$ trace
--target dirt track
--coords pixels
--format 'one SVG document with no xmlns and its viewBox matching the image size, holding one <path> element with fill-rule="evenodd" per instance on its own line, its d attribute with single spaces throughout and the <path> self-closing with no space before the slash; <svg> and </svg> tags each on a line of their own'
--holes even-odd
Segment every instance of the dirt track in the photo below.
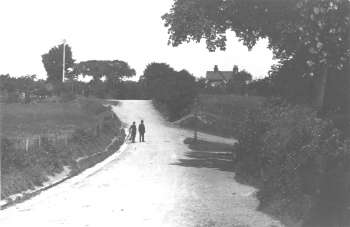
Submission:
<svg viewBox="0 0 350 227">
<path fill-rule="evenodd" d="M 61 184 L 23 203 L 2 211 L 0 215 L 0 226 L 9 227 L 36 226 L 51 227 L 58 226 L 85 227 L 94 226 L 99 227 L 114 226 L 151 227 L 160 226 L 197 227 L 220 226 L 242 226 L 261 227 L 280 226 L 279 222 L 256 210 L 257 201 L 254 197 L 255 189 L 235 182 L 230 160 L 225 156 L 216 155 L 216 151 L 208 152 L 198 152 L 192 151 L 182 142 L 186 137 L 191 136 L 191 132 L 174 127 L 165 121 L 153 108 L 149 101 L 123 101 L 121 106 L 114 109 L 122 121 L 129 123 L 143 119 L 146 125 L 146 143 L 129 144 L 122 147 L 122 153 L 114 155 L 104 162 Z M 216 141 L 220 138 L 201 135 L 204 139 Z M 219 139 L 223 142 L 231 143 L 231 140 Z"/>
</svg>

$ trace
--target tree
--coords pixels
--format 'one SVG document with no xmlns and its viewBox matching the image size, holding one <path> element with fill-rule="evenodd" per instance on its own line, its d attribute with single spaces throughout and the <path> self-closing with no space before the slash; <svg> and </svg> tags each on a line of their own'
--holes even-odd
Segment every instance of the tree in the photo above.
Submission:
<svg viewBox="0 0 350 227">
<path fill-rule="evenodd" d="M 131 100 L 139 99 L 143 99 L 144 97 L 143 98 L 142 88 L 140 83 L 136 81 L 126 80 L 127 81 L 122 81 L 120 85 L 120 91 L 121 89 L 120 96 L 117 98 L 122 99 L 133 99 Z"/>
<path fill-rule="evenodd" d="M 76 76 L 73 72 L 73 66 L 75 61 L 72 57 L 72 53 L 71 48 L 69 45 L 65 44 L 65 72 L 66 78 L 63 78 L 63 44 L 61 44 L 50 49 L 49 52 L 42 55 L 42 60 L 43 64 L 48 76 L 47 81 L 51 83 L 55 86 L 59 86 L 63 81 L 65 79 L 72 79 Z"/>
<path fill-rule="evenodd" d="M 74 68 L 74 72 L 79 75 L 88 76 L 92 76 L 93 80 L 90 84 L 93 88 L 96 84 L 97 88 L 92 90 L 98 91 L 99 96 L 102 96 L 103 88 L 101 91 L 101 87 L 105 87 L 105 95 L 109 92 L 109 96 L 116 98 L 118 95 L 118 87 L 122 79 L 126 78 L 130 78 L 136 74 L 135 70 L 130 67 L 126 62 L 118 60 L 108 61 L 110 60 L 89 60 L 76 64 Z M 104 76 L 105 80 L 106 78 L 105 85 L 101 85 L 101 80 Z"/>
<path fill-rule="evenodd" d="M 157 86 L 159 86 L 154 88 L 163 92 L 159 93 L 156 93 L 155 100 L 161 102 L 166 106 L 169 113 L 170 120 L 174 120 L 179 118 L 189 112 L 197 93 L 195 77 L 185 70 L 182 70 L 178 72 L 175 71 L 171 76 L 167 78 L 163 78 L 157 82 Z"/>
<path fill-rule="evenodd" d="M 162 85 L 163 82 L 167 80 L 172 76 L 174 75 L 175 71 L 175 70 L 165 63 L 151 63 L 146 66 L 146 68 L 143 74 L 140 79 L 142 82 L 147 94 L 150 98 L 159 97 L 165 96 L 167 92 L 166 88 Z"/>
<path fill-rule="evenodd" d="M 165 106 L 169 114 L 170 119 L 173 120 L 178 118 L 188 111 L 193 101 L 197 91 L 195 78 L 188 71 L 184 70 L 177 72 L 167 64 L 163 63 L 150 63 L 146 68 L 143 75 L 140 79 L 143 85 L 146 89 L 149 97 L 164 106 Z"/>
<path fill-rule="evenodd" d="M 129 78 L 135 75 L 136 74 L 135 70 L 130 67 L 126 62 L 117 60 L 110 61 L 108 60 L 91 60 L 87 61 L 81 62 L 75 65 L 75 70 L 77 74 L 80 74 L 84 76 L 92 76 L 94 80 L 99 80 L 103 77 L 105 76 L 107 80 L 112 80 L 110 81 L 118 80 L 122 78 Z"/>
<path fill-rule="evenodd" d="M 250 50 L 260 38 L 269 38 L 269 48 L 272 49 L 275 57 L 282 60 L 293 59 L 300 55 L 306 56 L 304 65 L 306 65 L 305 76 L 312 77 L 315 89 L 314 106 L 320 109 L 323 105 L 328 75 L 333 75 L 340 71 L 345 71 L 350 58 L 349 41 L 350 18 L 349 14 L 350 4 L 349 0 L 281 0 L 277 1 L 265 0 L 175 0 L 172 10 L 162 17 L 165 22 L 165 26 L 169 28 L 169 43 L 175 46 L 193 40 L 199 42 L 204 38 L 210 51 L 214 51 L 216 48 L 225 49 L 226 41 L 226 30 L 235 31 L 236 35 Z"/>
</svg>

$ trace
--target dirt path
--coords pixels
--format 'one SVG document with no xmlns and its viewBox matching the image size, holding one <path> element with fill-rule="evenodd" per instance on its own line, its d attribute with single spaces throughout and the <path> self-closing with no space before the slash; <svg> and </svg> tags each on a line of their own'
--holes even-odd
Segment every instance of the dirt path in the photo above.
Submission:
<svg viewBox="0 0 350 227">
<path fill-rule="evenodd" d="M 35 226 L 52 227 L 56 226 L 87 227 L 125 226 L 138 227 L 150 226 L 195 227 L 220 226 L 241 227 L 245 226 L 260 227 L 281 226 L 278 222 L 264 214 L 255 210 L 258 201 L 253 196 L 256 189 L 235 182 L 234 174 L 231 170 L 229 161 L 222 158 L 213 158 L 201 153 L 190 157 L 191 151 L 182 141 L 193 133 L 192 132 L 176 128 L 167 123 L 153 108 L 149 101 L 123 101 L 121 106 L 114 108 L 120 118 L 125 122 L 145 120 L 146 128 L 146 143 L 129 144 L 121 148 L 124 152 L 112 156 L 107 160 L 60 185 L 47 191 L 23 203 L 2 211 L 0 215 L 0 226 L 8 227 Z M 207 139 L 216 141 L 217 137 L 207 136 Z M 234 142 L 228 139 L 222 139 L 228 143 Z"/>
</svg>

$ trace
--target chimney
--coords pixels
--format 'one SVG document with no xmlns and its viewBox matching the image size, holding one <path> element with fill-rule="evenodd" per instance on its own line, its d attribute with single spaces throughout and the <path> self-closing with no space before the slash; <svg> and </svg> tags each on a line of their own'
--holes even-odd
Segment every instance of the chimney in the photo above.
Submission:
<svg viewBox="0 0 350 227">
<path fill-rule="evenodd" d="M 218 72 L 219 70 L 217 65 L 215 65 L 214 68 L 214 72 Z"/>
</svg>

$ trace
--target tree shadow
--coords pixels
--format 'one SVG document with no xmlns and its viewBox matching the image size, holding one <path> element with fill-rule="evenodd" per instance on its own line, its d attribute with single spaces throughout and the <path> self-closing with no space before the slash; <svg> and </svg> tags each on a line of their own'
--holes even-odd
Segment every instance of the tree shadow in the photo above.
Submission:
<svg viewBox="0 0 350 227">
<path fill-rule="evenodd" d="M 232 157 L 232 146 L 227 144 L 217 143 L 200 140 L 195 142 L 190 138 L 184 139 L 184 143 L 188 145 L 191 150 L 185 154 L 186 158 L 180 159 L 176 163 L 172 163 L 172 165 L 177 165 L 185 167 L 207 168 L 211 168 L 223 171 L 227 171 L 232 172 L 234 171 Z"/>
</svg>

